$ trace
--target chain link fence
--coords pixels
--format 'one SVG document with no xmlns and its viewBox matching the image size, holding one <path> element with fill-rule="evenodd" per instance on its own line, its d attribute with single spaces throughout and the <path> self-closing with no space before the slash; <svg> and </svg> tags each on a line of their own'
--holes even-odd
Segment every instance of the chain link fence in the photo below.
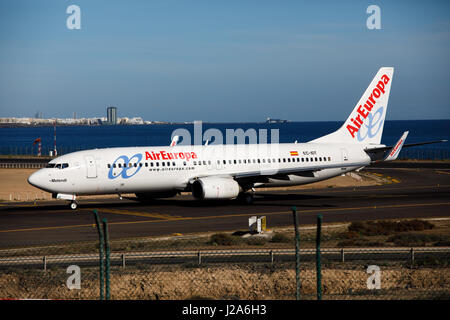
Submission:
<svg viewBox="0 0 450 320">
<path fill-rule="evenodd" d="M 110 247 L 110 299 L 150 299 L 154 300 L 213 299 L 242 300 L 281 299 L 296 300 L 296 258 L 294 228 L 290 227 L 254 234 L 248 232 L 222 233 L 213 233 L 191 236 L 172 235 L 167 237 L 109 241 Z M 316 246 L 317 235 L 315 226 L 300 227 L 299 274 L 299 299 L 318 299 L 318 287 L 323 299 L 450 299 L 450 279 L 449 275 L 450 248 L 447 222 L 432 222 L 411 220 L 404 222 L 366 222 L 324 226 L 321 233 L 320 268 L 319 274 Z M 0 248 L 0 299 L 100 299 L 99 242 L 76 242 L 33 247 Z"/>
</svg>

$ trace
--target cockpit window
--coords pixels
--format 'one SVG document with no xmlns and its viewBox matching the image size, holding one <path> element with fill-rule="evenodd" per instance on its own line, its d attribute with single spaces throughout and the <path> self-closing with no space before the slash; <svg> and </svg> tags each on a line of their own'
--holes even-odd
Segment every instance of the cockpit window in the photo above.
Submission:
<svg viewBox="0 0 450 320">
<path fill-rule="evenodd" d="M 48 163 L 46 166 L 46 168 L 53 168 L 64 169 L 69 167 L 69 164 L 67 163 L 57 163 L 59 164 L 52 163 Z"/>
</svg>

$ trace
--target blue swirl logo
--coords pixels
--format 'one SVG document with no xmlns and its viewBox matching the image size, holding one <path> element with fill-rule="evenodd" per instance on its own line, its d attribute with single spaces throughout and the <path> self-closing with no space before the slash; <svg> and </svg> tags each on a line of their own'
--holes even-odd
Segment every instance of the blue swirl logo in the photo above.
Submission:
<svg viewBox="0 0 450 320">
<path fill-rule="evenodd" d="M 118 157 L 112 164 L 108 173 L 108 179 L 114 179 L 120 176 L 125 179 L 127 179 L 135 175 L 141 168 L 140 163 L 142 159 L 142 154 L 136 154 L 129 158 L 125 155 Z M 132 163 L 132 161 L 135 157 L 138 160 Z M 118 172 L 116 170 L 117 168 L 122 171 Z"/>
<path fill-rule="evenodd" d="M 368 138 L 372 138 L 376 136 L 383 126 L 384 121 L 383 116 L 383 112 L 384 108 L 380 107 L 377 111 L 373 113 L 369 113 L 367 117 L 367 120 L 357 133 L 357 137 L 360 142 L 364 141 Z M 363 136 L 362 133 L 364 130 L 365 134 Z M 362 129 L 364 125 L 365 129 Z"/>
</svg>

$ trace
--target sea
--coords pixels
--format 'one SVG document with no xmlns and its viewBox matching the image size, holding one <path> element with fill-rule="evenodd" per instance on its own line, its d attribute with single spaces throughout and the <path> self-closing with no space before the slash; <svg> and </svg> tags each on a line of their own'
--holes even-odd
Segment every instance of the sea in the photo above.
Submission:
<svg viewBox="0 0 450 320">
<path fill-rule="evenodd" d="M 254 130 L 258 142 L 269 143 L 277 141 L 281 143 L 306 142 L 337 130 L 343 123 L 342 122 L 330 122 L 245 123 L 212 123 L 200 122 L 173 124 L 125 125 L 79 126 L 56 126 L 56 131 L 53 126 L 0 127 L 0 155 L 37 155 L 37 144 L 32 144 L 37 138 L 41 138 L 42 148 L 42 155 L 49 155 L 54 148 L 56 132 L 56 147 L 59 155 L 81 150 L 112 147 L 141 146 L 169 146 L 173 133 L 181 133 L 185 139 L 184 144 L 194 144 L 205 143 L 210 133 L 221 133 L 223 137 L 223 143 L 227 142 L 227 134 L 240 131 L 247 132 Z M 406 143 L 414 143 L 446 139 L 450 139 L 450 120 L 404 120 L 400 121 L 386 121 L 383 133 L 382 144 L 393 145 L 397 141 L 404 131 L 410 131 Z M 417 159 L 421 160 L 434 159 L 450 159 L 450 142 L 433 144 L 403 149 L 399 157 L 403 159 Z M 240 143 L 235 138 L 231 143 Z M 244 143 L 250 143 L 249 138 Z M 213 138 L 209 143 L 214 143 Z M 191 137 L 189 142 L 189 133 Z"/>
</svg>

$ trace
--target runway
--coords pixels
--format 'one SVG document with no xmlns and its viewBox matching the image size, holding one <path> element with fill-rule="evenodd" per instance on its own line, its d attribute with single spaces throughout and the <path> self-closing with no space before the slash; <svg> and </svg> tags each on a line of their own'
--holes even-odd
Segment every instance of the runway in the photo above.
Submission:
<svg viewBox="0 0 450 320">
<path fill-rule="evenodd" d="M 369 187 L 347 188 L 337 188 L 257 192 L 253 205 L 243 205 L 235 201 L 203 202 L 194 200 L 189 196 L 181 196 L 170 199 L 157 200 L 150 203 L 143 204 L 130 199 L 117 199 L 85 200 L 80 202 L 79 209 L 75 211 L 69 209 L 66 202 L 56 201 L 37 203 L 0 203 L 0 248 L 22 246 L 56 244 L 67 242 L 97 240 L 92 211 L 97 209 L 101 218 L 106 218 L 109 222 L 111 239 L 117 239 L 208 232 L 247 230 L 249 216 L 267 216 L 267 228 L 291 226 L 293 222 L 291 207 L 296 205 L 302 225 L 315 223 L 318 214 L 323 214 L 323 222 L 343 222 L 365 220 L 403 218 L 450 217 L 450 169 L 446 166 L 433 169 L 369 168 L 364 170 L 389 176 L 398 183 Z"/>
</svg>

